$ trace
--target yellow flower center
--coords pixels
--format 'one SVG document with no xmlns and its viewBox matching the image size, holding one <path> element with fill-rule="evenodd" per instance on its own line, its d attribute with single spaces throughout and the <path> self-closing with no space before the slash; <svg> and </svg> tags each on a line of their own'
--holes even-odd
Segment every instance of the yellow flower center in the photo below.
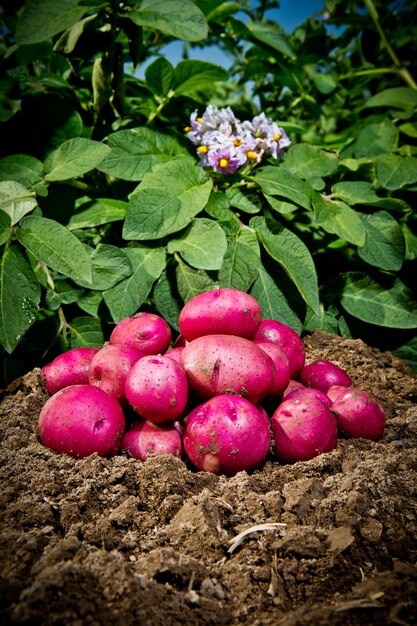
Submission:
<svg viewBox="0 0 417 626">
<path fill-rule="evenodd" d="M 274 135 L 274 140 L 277 142 L 282 138 L 282 134 L 278 134 Z"/>
<path fill-rule="evenodd" d="M 188 132 L 187 133 L 192 131 L 192 127 L 191 126 L 187 126 L 184 128 L 184 132 Z"/>
<path fill-rule="evenodd" d="M 253 151 L 248 151 L 247 154 L 247 158 L 251 160 L 256 160 L 257 158 L 257 154 Z"/>
<path fill-rule="evenodd" d="M 197 148 L 197 152 L 204 154 L 206 154 L 208 151 L 208 146 L 204 145 L 202 145 Z"/>
<path fill-rule="evenodd" d="M 242 140 L 241 140 L 238 138 L 237 137 L 234 141 L 234 146 L 238 147 L 242 145 Z"/>
<path fill-rule="evenodd" d="M 219 162 L 219 164 L 221 168 L 225 168 L 227 167 L 229 163 L 228 159 L 224 158 L 221 158 Z"/>
<path fill-rule="evenodd" d="M 203 118 L 201 117 L 200 117 L 196 119 L 197 122 L 201 124 L 203 122 Z"/>
</svg>

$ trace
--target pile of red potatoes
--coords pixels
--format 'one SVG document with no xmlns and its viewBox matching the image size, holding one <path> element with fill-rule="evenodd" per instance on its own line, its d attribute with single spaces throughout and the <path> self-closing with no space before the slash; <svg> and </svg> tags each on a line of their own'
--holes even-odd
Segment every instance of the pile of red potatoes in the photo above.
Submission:
<svg viewBox="0 0 417 626">
<path fill-rule="evenodd" d="M 303 340 L 291 327 L 273 319 L 263 319 L 259 302 L 241 290 L 222 288 L 199 294 L 184 304 L 178 319 L 180 334 L 173 344 L 170 326 L 161 316 L 147 312 L 140 312 L 124 319 L 115 326 L 108 342 L 100 348 L 76 348 L 61 354 L 42 368 L 43 379 L 50 396 L 41 410 L 38 426 L 40 441 L 54 451 L 80 458 L 96 453 L 105 457 L 123 453 L 142 461 L 155 454 L 170 454 L 189 460 L 196 469 L 231 476 L 242 470 L 248 471 L 261 467 L 267 457 L 285 463 L 308 460 L 335 448 L 339 437 L 365 438 L 377 441 L 383 434 L 385 421 L 383 408 L 376 397 L 366 390 L 355 388 L 348 373 L 331 361 L 319 360 L 306 364 Z"/>
</svg>

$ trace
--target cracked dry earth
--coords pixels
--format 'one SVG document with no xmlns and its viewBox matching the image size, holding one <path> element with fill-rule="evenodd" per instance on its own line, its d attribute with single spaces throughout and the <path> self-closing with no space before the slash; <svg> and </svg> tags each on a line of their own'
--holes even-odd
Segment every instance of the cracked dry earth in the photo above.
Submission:
<svg viewBox="0 0 417 626">
<path fill-rule="evenodd" d="M 305 338 L 307 362 L 319 357 L 332 360 L 348 371 L 356 385 L 377 394 L 386 411 L 386 428 L 382 441 L 340 440 L 337 448 L 310 461 L 282 466 L 271 457 L 261 470 L 228 478 L 200 472 L 175 457 L 160 456 L 143 463 L 121 455 L 110 460 L 94 456 L 80 460 L 53 453 L 41 445 L 37 437 L 37 417 L 47 397 L 38 368 L 14 383 L 4 394 L 1 404 L 1 476 L 0 615 L 2 624 L 82 626 L 97 625 L 185 626 L 192 625 L 289 626 L 411 625 L 417 623 L 417 453 L 417 379 L 401 361 L 362 343 L 318 331 Z M 238 534 L 251 529 L 237 546 L 231 542 Z M 270 524 L 261 531 L 253 527 Z"/>
</svg>

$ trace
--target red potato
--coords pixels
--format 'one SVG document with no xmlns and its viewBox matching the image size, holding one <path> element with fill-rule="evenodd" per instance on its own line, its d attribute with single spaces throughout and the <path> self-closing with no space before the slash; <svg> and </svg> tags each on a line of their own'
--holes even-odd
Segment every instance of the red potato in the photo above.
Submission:
<svg viewBox="0 0 417 626">
<path fill-rule="evenodd" d="M 275 398 L 282 395 L 289 383 L 290 379 L 290 375 L 289 362 L 287 357 L 283 350 L 276 344 L 269 342 L 258 340 L 254 340 L 252 341 L 270 356 L 274 363 L 276 371 L 274 381 L 266 396 L 269 398 Z"/>
<path fill-rule="evenodd" d="M 139 312 L 120 321 L 115 327 L 112 332 L 109 340 L 110 344 L 123 344 L 132 346 L 139 349 L 146 355 L 153 354 L 160 354 L 165 352 L 169 346 L 171 341 L 171 330 L 167 322 L 161 316 L 147 312 Z"/>
<path fill-rule="evenodd" d="M 62 389 L 48 399 L 44 405 L 39 415 L 38 428 L 39 435 L 43 444 L 57 453 L 64 453 L 79 459 L 96 453 L 104 457 L 114 456 L 118 452 L 120 443 L 125 430 L 125 418 L 120 403 L 101 389 L 90 385 L 72 385 Z"/>
<path fill-rule="evenodd" d="M 175 360 L 164 355 L 147 355 L 134 364 L 126 378 L 125 389 L 126 398 L 131 406 L 141 417 L 154 423 L 173 421 L 182 416 L 187 406 L 188 400 L 188 383 L 185 371 Z"/>
<path fill-rule="evenodd" d="M 145 420 L 134 424 L 126 431 L 123 437 L 121 447 L 122 451 L 127 452 L 130 456 L 139 460 L 144 461 L 151 456 L 166 454 L 172 455 L 181 458 L 183 449 L 181 432 L 173 425 L 158 425 Z"/>
<path fill-rule="evenodd" d="M 178 321 L 181 334 L 185 340 L 189 341 L 205 335 L 217 334 L 241 336 L 247 339 L 252 339 L 261 321 L 261 309 L 257 300 L 250 295 L 240 290 L 229 288 L 222 288 L 201 293 L 189 300 L 181 310 Z"/>
<path fill-rule="evenodd" d="M 380 402 L 374 395 L 367 391 L 355 388 L 350 388 L 338 395 L 336 399 L 330 407 L 335 414 L 340 431 L 347 437 L 354 438 L 362 438 L 377 441 L 382 437 L 384 431 L 385 421 L 385 416 L 383 408 Z"/>
<path fill-rule="evenodd" d="M 352 380 L 347 372 L 331 361 L 322 359 L 318 359 L 309 364 L 304 366 L 299 376 L 298 380 L 306 386 L 315 388 L 325 392 L 332 386 L 337 385 L 348 387 L 352 386 Z"/>
<path fill-rule="evenodd" d="M 166 352 L 165 352 L 164 356 L 166 356 L 173 359 L 179 363 L 181 363 L 181 357 L 184 347 L 185 346 L 178 346 L 172 348 Z"/>
<path fill-rule="evenodd" d="M 296 378 L 303 367 L 305 362 L 305 351 L 304 344 L 301 338 L 291 327 L 273 319 L 266 319 L 261 322 L 254 337 L 257 340 L 267 341 L 278 345 L 284 351 L 288 358 L 291 378 Z"/>
<path fill-rule="evenodd" d="M 332 403 L 332 401 L 327 394 L 319 390 L 312 387 L 306 387 L 302 386 L 297 388 L 285 395 L 285 399 L 295 398 L 315 397 L 323 402 L 325 405 L 330 406 Z"/>
<path fill-rule="evenodd" d="M 95 354 L 99 351 L 100 348 L 82 347 L 69 350 L 59 355 L 52 361 L 44 366 L 41 371 L 41 374 L 48 392 L 52 395 L 61 389 L 70 385 L 81 384 L 88 384 L 88 371 L 90 363 Z"/>
<path fill-rule="evenodd" d="M 142 351 L 129 345 L 113 344 L 107 344 L 100 349 L 94 356 L 90 364 L 88 374 L 88 380 L 89 384 L 99 387 L 107 393 L 123 404 L 126 402 L 125 389 L 125 382 L 127 375 L 135 363 L 144 356 Z"/>
<path fill-rule="evenodd" d="M 349 390 L 349 387 L 347 387 L 343 385 L 333 385 L 327 390 L 326 394 L 330 400 L 332 402 L 331 403 L 335 401 L 340 394 L 345 392 Z"/>
<path fill-rule="evenodd" d="M 283 398 L 285 398 L 293 391 L 300 388 L 305 388 L 305 386 L 301 384 L 298 380 L 290 379 L 289 383 L 286 389 L 284 390 L 283 394 Z"/>
<path fill-rule="evenodd" d="M 198 398 L 207 399 L 217 395 L 230 393 L 241 395 L 252 402 L 256 403 L 266 396 L 275 381 L 275 366 L 270 356 L 259 347 L 251 341 L 238 336 L 213 334 L 197 338 L 185 346 L 181 356 L 181 363 L 186 373 L 190 388 Z"/>
<path fill-rule="evenodd" d="M 214 397 L 192 410 L 185 418 L 183 428 L 183 440 L 185 452 L 190 460 L 199 470 L 231 476 L 241 471 L 254 469 L 262 465 L 268 454 L 270 446 L 270 438 L 269 421 L 265 412 L 258 409 L 250 402 L 240 396 L 228 395 Z"/>
<path fill-rule="evenodd" d="M 272 417 L 271 422 L 273 432 L 274 448 L 274 455 L 282 462 L 289 462 L 306 461 L 322 453 L 333 450 L 337 444 L 337 424 L 336 419 L 329 407 L 320 400 L 314 397 L 295 397 L 283 401 L 278 407 Z"/>
</svg>

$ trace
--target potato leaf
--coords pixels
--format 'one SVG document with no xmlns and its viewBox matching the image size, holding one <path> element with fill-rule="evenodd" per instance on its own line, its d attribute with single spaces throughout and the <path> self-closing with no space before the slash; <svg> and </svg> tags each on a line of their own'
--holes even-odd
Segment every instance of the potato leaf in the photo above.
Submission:
<svg viewBox="0 0 417 626">
<path fill-rule="evenodd" d="M 36 280 L 29 262 L 17 246 L 12 246 L 4 249 L 0 267 L 0 342 L 8 353 L 12 353 L 14 349 L 28 329 L 36 319 L 41 293 L 40 287 Z"/>
</svg>

